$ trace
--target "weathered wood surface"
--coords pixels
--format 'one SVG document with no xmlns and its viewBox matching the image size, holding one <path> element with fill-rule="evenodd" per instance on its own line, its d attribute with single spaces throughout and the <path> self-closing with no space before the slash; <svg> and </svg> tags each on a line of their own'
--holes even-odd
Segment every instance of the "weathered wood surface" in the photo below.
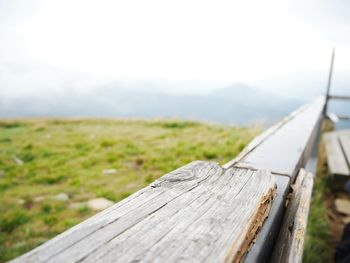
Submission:
<svg viewBox="0 0 350 263">
<path fill-rule="evenodd" d="M 313 175 L 301 169 L 297 177 L 294 185 L 292 186 L 293 192 L 289 201 L 281 229 L 271 261 L 274 263 L 297 263 L 302 262 L 303 248 L 307 224 L 307 220 L 310 206 L 313 184 Z"/>
<path fill-rule="evenodd" d="M 323 139 L 324 139 L 329 170 L 332 175 L 349 176 L 350 173 L 345 154 L 347 151 L 350 155 L 349 142 L 349 137 L 347 137 L 347 133 L 341 132 L 331 132 L 329 133 L 325 133 Z M 344 137 L 344 139 L 340 138 Z"/>
<path fill-rule="evenodd" d="M 229 167 L 233 165 L 237 167 L 241 167 L 268 170 L 277 174 L 282 174 L 294 178 L 300 167 L 303 167 L 311 155 L 311 151 L 317 136 L 323 116 L 322 113 L 325 101 L 322 96 L 299 110 L 280 125 L 277 125 L 273 131 L 268 133 L 267 136 L 262 136 L 258 142 L 253 142 L 253 145 L 248 146 L 248 150 L 244 152 L 236 158 L 234 162 L 224 166 Z"/>
<path fill-rule="evenodd" d="M 342 150 L 343 151 L 346 162 L 350 170 L 350 131 L 346 131 L 348 132 L 345 132 L 340 135 L 339 134 L 339 139 Z"/>
<path fill-rule="evenodd" d="M 344 96 L 334 95 L 330 95 L 329 98 L 330 99 L 345 100 L 350 100 L 350 96 Z"/>
<path fill-rule="evenodd" d="M 261 134 L 257 136 L 239 153 L 236 158 L 223 165 L 224 168 L 228 168 L 232 167 L 238 163 L 254 150 L 256 148 L 270 137 L 272 136 L 280 129 L 294 118 L 299 114 L 302 114 L 303 111 L 307 109 L 309 105 L 304 105 L 299 108 L 291 113 L 276 124 L 266 130 Z"/>
<path fill-rule="evenodd" d="M 147 187 L 108 209 L 65 232 L 26 254 L 14 260 L 14 262 L 138 262 L 237 262 L 241 261 L 269 213 L 272 201 L 275 195 L 276 187 L 274 176 L 268 172 L 236 168 L 224 169 L 214 163 L 197 161 L 164 176 Z"/>
<path fill-rule="evenodd" d="M 339 119 L 343 121 L 347 121 L 350 120 L 350 116 L 347 116 L 342 115 L 338 116 Z"/>
<path fill-rule="evenodd" d="M 286 176 L 273 175 L 277 185 L 277 189 L 275 198 L 273 201 L 270 211 L 269 216 L 266 220 L 261 230 L 258 234 L 249 252 L 244 260 L 245 263 L 249 263 L 266 262 L 270 257 L 278 235 L 283 215 L 285 203 L 285 199 L 289 192 L 289 184 L 290 178 Z"/>
<path fill-rule="evenodd" d="M 337 123 L 339 121 L 339 117 L 335 114 L 334 113 L 330 113 L 326 116 L 334 123 Z"/>
</svg>

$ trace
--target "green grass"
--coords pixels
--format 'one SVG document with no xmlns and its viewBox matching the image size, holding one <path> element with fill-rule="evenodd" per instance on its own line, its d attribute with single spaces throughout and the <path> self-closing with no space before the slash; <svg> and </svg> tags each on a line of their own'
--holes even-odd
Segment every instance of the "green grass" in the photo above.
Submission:
<svg viewBox="0 0 350 263">
<path fill-rule="evenodd" d="M 330 224 L 327 218 L 327 212 L 325 199 L 329 193 L 328 180 L 328 170 L 326 160 L 326 155 L 324 146 L 321 142 L 320 146 L 317 173 L 315 179 L 308 221 L 303 258 L 303 262 L 307 263 L 322 262 L 333 262 L 332 258 L 333 247 L 332 249 L 331 234 L 331 229 Z M 327 131 L 330 129 L 329 124 L 325 124 L 323 130 Z"/>
<path fill-rule="evenodd" d="M 70 227 L 95 214 L 85 206 L 78 209 L 69 208 L 70 203 L 83 202 L 95 197 L 104 197 L 116 202 L 128 196 L 166 173 L 171 171 L 194 160 L 212 160 L 222 164 L 234 158 L 259 131 L 259 128 L 240 128 L 201 124 L 196 122 L 178 121 L 82 120 L 28 120 L 24 121 L 0 121 L 0 183 L 0 261 L 9 260 L 31 249 Z M 70 198 L 68 202 L 53 200 L 51 197 L 62 192 L 67 193 Z M 105 169 L 117 169 L 117 174 L 103 174 Z M 14 157 L 24 161 L 23 165 L 19 165 L 15 162 Z"/>
</svg>

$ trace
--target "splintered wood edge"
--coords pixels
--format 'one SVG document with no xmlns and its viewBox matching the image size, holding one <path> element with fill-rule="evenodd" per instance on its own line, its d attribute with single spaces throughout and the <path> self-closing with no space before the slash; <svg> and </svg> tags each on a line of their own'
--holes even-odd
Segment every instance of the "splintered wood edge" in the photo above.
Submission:
<svg viewBox="0 0 350 263">
<path fill-rule="evenodd" d="M 296 213 L 295 224 L 295 228 L 293 232 L 293 236 L 291 249 L 288 262 L 301 262 L 303 253 L 304 242 L 307 225 L 308 217 L 310 206 L 312 192 L 313 184 L 313 174 L 304 172 L 306 173 L 300 191 L 302 191 L 300 198 L 298 207 Z"/>
<path fill-rule="evenodd" d="M 259 204 L 255 213 L 250 221 L 251 222 L 247 229 L 245 238 L 243 242 L 236 253 L 233 252 L 234 246 L 231 247 L 225 260 L 226 263 L 233 262 L 242 262 L 243 258 L 250 249 L 253 243 L 263 224 L 267 218 L 269 214 L 272 204 L 272 202 L 276 194 L 277 187 L 276 182 L 268 191 L 265 195 L 261 197 Z"/>
<path fill-rule="evenodd" d="M 301 262 L 302 260 L 304 242 L 307 225 L 307 220 L 310 206 L 313 184 L 313 177 L 312 173 L 308 172 L 301 168 L 295 182 L 291 187 L 293 189 L 293 193 L 285 214 L 282 225 L 271 260 L 272 263 L 297 262 Z"/>
</svg>

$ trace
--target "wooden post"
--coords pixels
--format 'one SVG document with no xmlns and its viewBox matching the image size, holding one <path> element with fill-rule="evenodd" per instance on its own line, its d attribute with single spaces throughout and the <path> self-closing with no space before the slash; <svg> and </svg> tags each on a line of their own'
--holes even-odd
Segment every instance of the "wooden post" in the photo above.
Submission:
<svg viewBox="0 0 350 263">
<path fill-rule="evenodd" d="M 313 175 L 307 172 L 303 169 L 301 169 L 293 186 L 293 192 L 290 199 L 278 239 L 276 243 L 276 246 L 270 262 L 275 263 L 297 263 L 302 261 L 304 242 L 307 224 L 307 220 L 310 206 L 313 183 Z"/>
<path fill-rule="evenodd" d="M 323 114 L 326 118 L 327 112 L 328 103 L 330 96 L 330 90 L 332 78 L 333 73 L 333 69 L 335 54 L 335 49 L 333 48 L 332 52 L 330 68 L 329 73 L 327 86 L 326 97 L 326 101 L 325 106 L 323 112 Z"/>
</svg>

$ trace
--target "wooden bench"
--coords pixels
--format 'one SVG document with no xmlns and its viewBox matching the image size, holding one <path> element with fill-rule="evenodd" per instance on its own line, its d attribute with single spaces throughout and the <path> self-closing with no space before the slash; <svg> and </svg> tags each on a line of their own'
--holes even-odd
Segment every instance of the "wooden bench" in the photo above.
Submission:
<svg viewBox="0 0 350 263">
<path fill-rule="evenodd" d="M 324 134 L 324 138 L 323 138 L 325 145 L 327 157 L 327 162 L 329 170 L 333 180 L 332 187 L 344 189 L 345 184 L 350 178 L 350 130 L 344 130 L 340 131 L 336 131 Z"/>
<path fill-rule="evenodd" d="M 309 180 L 299 173 L 300 169 L 306 166 L 318 144 L 318 134 L 323 116 L 324 98 L 319 98 L 298 110 L 265 132 L 250 143 L 236 159 L 222 166 L 211 162 L 195 161 L 162 177 L 143 189 L 111 207 L 59 235 L 33 250 L 17 258 L 13 262 L 224 262 L 265 262 L 269 260 L 274 249 L 276 240 L 281 228 L 282 220 L 285 209 L 285 203 L 291 183 L 302 184 Z M 298 205 L 304 199 L 298 195 Z M 289 220 L 287 215 L 284 221 Z"/>
</svg>

